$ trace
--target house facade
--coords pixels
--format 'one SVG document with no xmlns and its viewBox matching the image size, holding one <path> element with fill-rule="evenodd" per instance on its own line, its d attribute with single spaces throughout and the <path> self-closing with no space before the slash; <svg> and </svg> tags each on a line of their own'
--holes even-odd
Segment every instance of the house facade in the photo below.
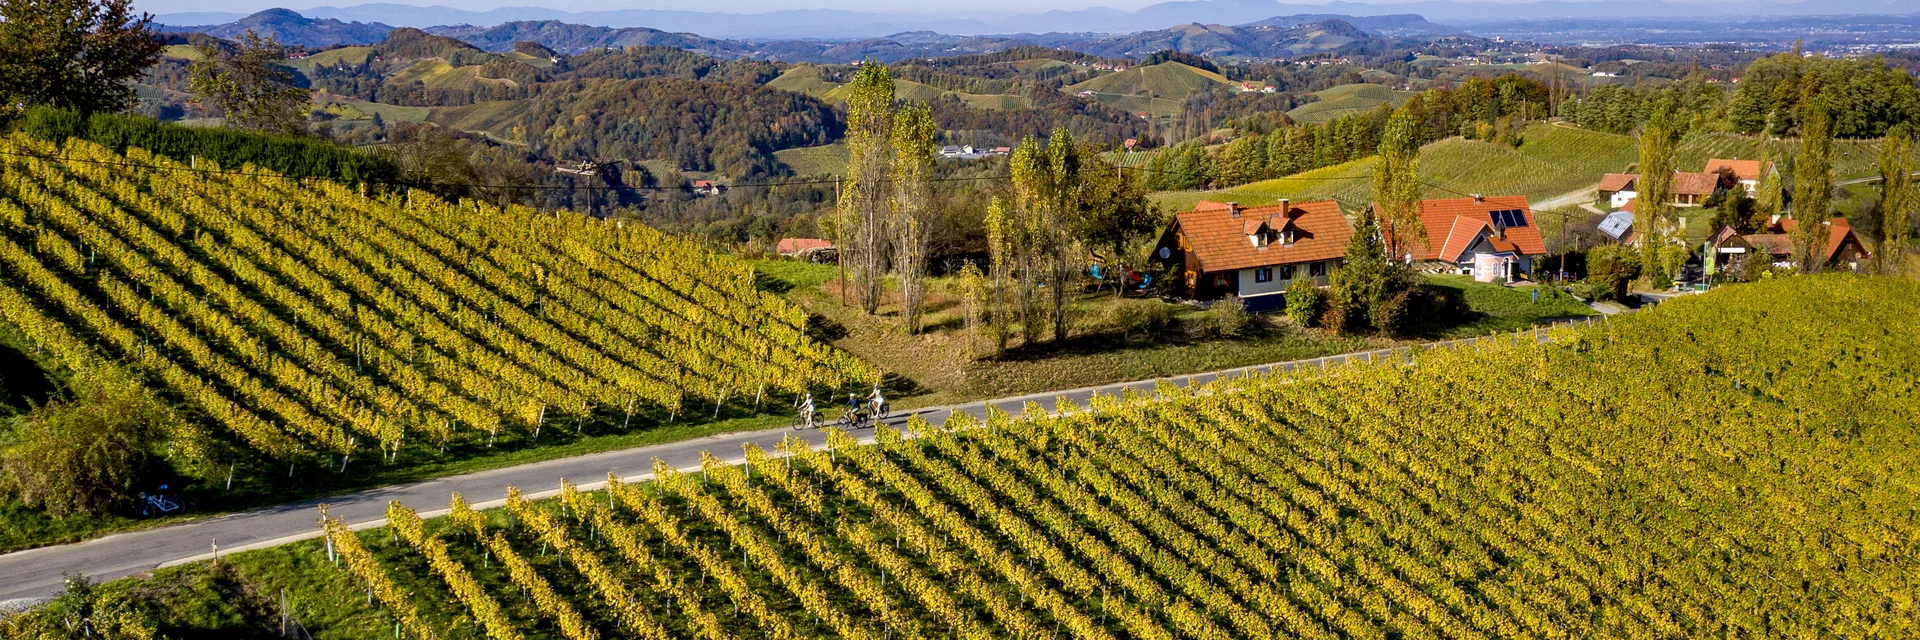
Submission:
<svg viewBox="0 0 1920 640">
<path fill-rule="evenodd" d="M 1179 280 L 1176 286 L 1194 300 L 1214 300 L 1231 293 L 1248 299 L 1249 308 L 1276 308 L 1282 292 L 1300 278 L 1319 286 L 1325 286 L 1329 275 L 1340 263 L 1352 231 L 1337 203 L 1331 200 L 1295 203 L 1283 199 L 1276 205 L 1245 207 L 1237 203 L 1200 202 L 1194 209 L 1177 215 L 1156 243 L 1151 260 L 1171 270 Z"/>
<path fill-rule="evenodd" d="M 1727 269 L 1738 268 L 1739 264 L 1750 259 L 1767 259 L 1772 266 L 1787 267 L 1793 266 L 1793 231 L 1798 225 L 1795 219 L 1775 217 L 1766 228 L 1757 233 L 1741 235 L 1729 227 L 1724 227 L 1709 238 L 1707 243 L 1717 262 Z M 1848 221 L 1841 216 L 1820 223 L 1828 228 L 1824 244 L 1819 249 L 1827 268 L 1841 268 L 1857 271 L 1871 255 L 1865 248 Z"/>
<path fill-rule="evenodd" d="M 1697 173 L 1676 171 L 1673 175 L 1672 188 L 1673 194 L 1672 205 L 1678 207 L 1701 207 L 1718 190 L 1721 174 L 1712 172 Z M 1610 207 L 1615 210 L 1623 209 L 1629 203 L 1639 197 L 1639 174 L 1604 174 L 1598 189 L 1599 195 L 1608 200 Z"/>
<path fill-rule="evenodd" d="M 1420 217 L 1426 241 L 1413 241 L 1397 257 L 1409 263 L 1419 263 L 1435 271 L 1473 275 L 1479 281 L 1501 282 L 1532 277 L 1535 261 L 1545 255 L 1545 247 L 1525 196 L 1473 197 L 1422 201 Z"/>
<path fill-rule="evenodd" d="M 1756 160 L 1722 159 L 1716 158 L 1708 161 L 1703 170 L 1703 173 L 1729 176 L 1751 196 L 1756 192 L 1764 172 L 1772 167 L 1763 167 L 1761 162 Z"/>
</svg>

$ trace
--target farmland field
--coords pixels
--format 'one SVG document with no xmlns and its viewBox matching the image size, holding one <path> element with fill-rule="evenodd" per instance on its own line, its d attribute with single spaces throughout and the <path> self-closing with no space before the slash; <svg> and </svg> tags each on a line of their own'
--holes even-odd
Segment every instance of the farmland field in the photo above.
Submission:
<svg viewBox="0 0 1920 640">
<path fill-rule="evenodd" d="M 785 149 L 777 151 L 773 154 L 779 161 L 788 165 L 799 175 L 837 175 L 845 171 L 847 162 L 847 151 L 845 143 L 835 143 L 827 145 Z"/>
<path fill-rule="evenodd" d="M 1523 143 L 1517 149 L 1457 137 L 1429 144 L 1421 150 L 1420 171 L 1426 198 L 1461 197 L 1465 194 L 1524 195 L 1535 203 L 1597 185 L 1603 173 L 1628 171 L 1638 160 L 1637 142 L 1633 137 L 1585 130 L 1573 127 L 1537 124 L 1522 130 Z M 1352 208 L 1370 202 L 1374 159 L 1366 159 L 1214 192 L 1192 191 L 1154 193 L 1153 200 L 1176 210 L 1184 210 L 1200 200 L 1264 203 L 1284 197 L 1299 201 L 1333 198 Z M 1709 158 L 1759 158 L 1758 142 L 1748 137 L 1714 133 L 1700 133 L 1685 138 L 1678 147 L 1676 161 L 1683 170 L 1698 171 Z M 1841 140 L 1835 144 L 1836 175 L 1843 179 L 1871 175 L 1878 150 L 1878 140 Z M 1795 141 L 1777 143 L 1789 152 L 1798 147 Z"/>
<path fill-rule="evenodd" d="M 792 442 L 781 451 L 746 450 L 747 464 L 684 473 L 656 467 L 656 477 L 589 492 L 563 486 L 557 501 L 510 498 L 503 511 L 475 513 L 455 496 L 450 517 L 422 521 L 415 512 L 445 505 L 392 505 L 388 528 L 355 533 L 333 521 L 327 538 L 225 559 L 254 593 L 300 593 L 290 610 L 316 638 L 842 637 L 1075 638 L 1170 637 L 1912 637 L 1920 627 L 1911 597 L 1918 490 L 1920 337 L 1899 327 L 1920 304 L 1920 283 L 1832 274 L 1729 287 L 1585 328 L 1552 330 L 1549 341 L 1499 340 L 1457 351 L 1421 352 L 1410 367 L 1388 362 L 1224 383 L 1201 395 L 1165 388 L 1157 398 L 1099 398 L 1085 411 L 914 427 L 914 439 L 884 430 L 870 447 L 834 433 L 825 449 Z"/>
<path fill-rule="evenodd" d="M 1296 108 L 1287 112 L 1289 118 L 1297 122 L 1323 123 L 1345 115 L 1364 112 L 1381 105 L 1399 106 L 1416 92 L 1394 90 L 1378 84 L 1348 84 L 1334 87 L 1314 93 L 1320 100 Z"/>
</svg>

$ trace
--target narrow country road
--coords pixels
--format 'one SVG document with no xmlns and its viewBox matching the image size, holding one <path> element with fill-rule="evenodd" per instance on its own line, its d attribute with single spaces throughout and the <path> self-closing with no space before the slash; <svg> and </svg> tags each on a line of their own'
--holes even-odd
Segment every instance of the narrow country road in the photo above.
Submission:
<svg viewBox="0 0 1920 640">
<path fill-rule="evenodd" d="M 600 488 L 609 473 L 626 480 L 650 480 L 655 458 L 678 470 L 698 470 L 705 451 L 730 462 L 744 461 L 742 446 L 751 444 L 769 452 L 789 434 L 817 446 L 825 442 L 824 432 L 775 429 L 721 435 L 579 456 L 392 486 L 103 537 L 83 542 L 0 554 L 0 602 L 58 595 L 66 573 L 81 573 L 102 581 L 210 557 L 217 541 L 219 553 L 228 553 L 270 547 L 319 536 L 317 507 L 322 503 L 356 529 L 384 526 L 384 511 L 389 502 L 397 499 L 431 517 L 444 514 L 452 493 L 459 492 L 478 508 L 503 506 L 506 486 L 522 487 L 534 498 L 555 495 L 562 479 L 574 480 L 584 489 Z M 914 414 L 936 425 L 958 412 L 983 417 L 989 406 L 1017 415 L 1032 401 L 1051 411 L 1059 397 L 1084 407 L 1094 394 L 1120 395 L 1129 390 L 1148 395 L 1162 382 L 1189 388 L 1247 375 L 1329 367 L 1350 362 L 1409 356 L 1412 348 L 1402 347 L 1157 379 L 1041 393 L 904 412 L 885 421 L 897 427 Z M 1490 340 L 1518 340 L 1523 334 L 1500 335 L 1426 344 L 1420 348 L 1444 348 Z M 850 432 L 863 443 L 874 440 L 872 428 Z M 1546 333 L 1535 330 L 1533 339 L 1544 340 Z"/>
</svg>

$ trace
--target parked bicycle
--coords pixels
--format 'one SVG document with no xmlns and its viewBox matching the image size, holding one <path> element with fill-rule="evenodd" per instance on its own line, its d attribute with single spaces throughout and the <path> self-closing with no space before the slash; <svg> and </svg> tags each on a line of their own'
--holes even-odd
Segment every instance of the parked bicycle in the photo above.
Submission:
<svg viewBox="0 0 1920 640">
<path fill-rule="evenodd" d="M 140 517 L 153 517 L 176 513 L 184 508 L 182 503 L 176 498 L 165 494 L 169 487 L 165 484 L 157 486 L 157 492 L 153 494 L 142 493 L 136 494 L 140 505 Z"/>
</svg>

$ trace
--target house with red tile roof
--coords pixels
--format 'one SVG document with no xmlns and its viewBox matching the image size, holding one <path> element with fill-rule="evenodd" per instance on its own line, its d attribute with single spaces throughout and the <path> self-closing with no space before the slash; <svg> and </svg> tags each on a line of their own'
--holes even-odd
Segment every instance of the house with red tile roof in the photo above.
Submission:
<svg viewBox="0 0 1920 640">
<path fill-rule="evenodd" d="M 1297 279 L 1305 278 L 1317 286 L 1326 286 L 1328 274 L 1341 263 L 1352 230 L 1335 200 L 1296 203 L 1283 199 L 1273 205 L 1246 207 L 1237 203 L 1199 202 L 1193 210 L 1178 214 L 1163 233 L 1153 251 L 1152 260 L 1173 270 L 1185 295 L 1196 300 L 1210 300 L 1233 294 L 1248 298 L 1280 294 Z"/>
<path fill-rule="evenodd" d="M 1793 231 L 1798 223 L 1795 219 L 1775 217 L 1767 227 L 1758 233 L 1742 235 L 1731 235 L 1732 229 L 1724 228 L 1709 238 L 1709 245 L 1715 254 L 1730 254 L 1747 253 L 1738 250 L 1742 245 L 1749 247 L 1753 256 L 1767 255 L 1774 266 L 1793 266 Z M 1827 240 L 1820 249 L 1824 264 L 1830 268 L 1844 268 L 1856 271 L 1871 254 L 1867 251 L 1848 221 L 1841 216 L 1820 223 L 1828 227 Z"/>
<path fill-rule="evenodd" d="M 1698 173 L 1676 171 L 1673 175 L 1673 205 L 1677 207 L 1701 207 L 1720 187 L 1720 174 L 1711 171 Z M 1604 174 L 1598 190 L 1600 196 L 1607 199 L 1613 209 L 1620 209 L 1628 202 L 1638 197 L 1639 188 L 1638 181 L 1640 174 L 1611 174 Z"/>
<path fill-rule="evenodd" d="M 1411 263 L 1423 263 L 1447 272 L 1473 275 L 1483 281 L 1502 281 L 1531 276 L 1535 260 L 1544 256 L 1545 247 L 1525 196 L 1477 196 L 1473 197 L 1422 201 L 1420 217 L 1426 242 L 1413 241 L 1409 247 L 1401 247 L 1401 259 Z M 1391 224 L 1383 224 L 1391 233 Z"/>
<path fill-rule="evenodd" d="M 1772 167 L 1762 167 L 1761 161 L 1755 160 L 1723 159 L 1715 158 L 1708 161 L 1703 169 L 1704 173 L 1719 175 L 1725 175 L 1741 186 L 1751 195 L 1756 192 L 1764 171 Z"/>
</svg>

